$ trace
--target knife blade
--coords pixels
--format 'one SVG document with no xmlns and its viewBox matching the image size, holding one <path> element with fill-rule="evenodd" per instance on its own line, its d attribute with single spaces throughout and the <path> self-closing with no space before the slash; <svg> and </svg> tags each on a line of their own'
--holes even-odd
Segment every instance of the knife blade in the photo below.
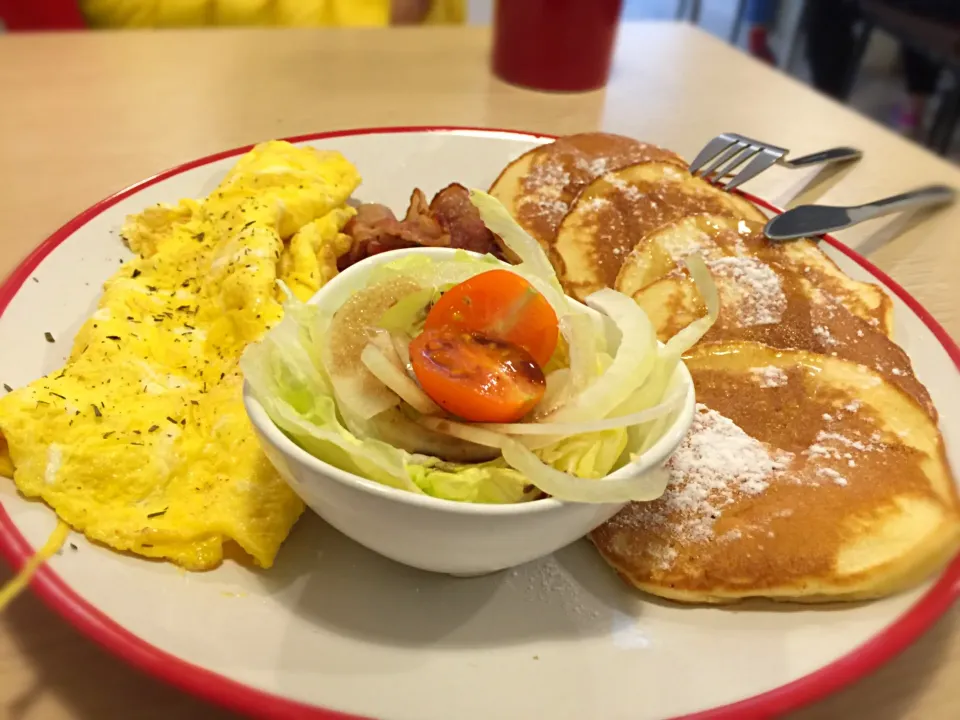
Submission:
<svg viewBox="0 0 960 720">
<path fill-rule="evenodd" d="M 806 205 L 791 209 L 770 220 L 765 227 L 765 233 L 771 240 L 782 241 L 825 234 L 870 219 L 909 209 L 947 205 L 955 200 L 956 192 L 953 188 L 943 185 L 931 185 L 862 205 L 849 207 Z"/>
<path fill-rule="evenodd" d="M 849 208 L 833 206 L 805 205 L 787 211 L 771 219 L 767 224 L 764 231 L 768 239 L 780 241 L 820 235 L 841 229 L 855 222 Z"/>
</svg>

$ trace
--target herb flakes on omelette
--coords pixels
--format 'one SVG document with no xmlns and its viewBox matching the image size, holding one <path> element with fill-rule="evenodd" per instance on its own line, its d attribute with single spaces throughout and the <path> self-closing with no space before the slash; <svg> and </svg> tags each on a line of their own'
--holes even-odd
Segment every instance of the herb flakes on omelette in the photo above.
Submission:
<svg viewBox="0 0 960 720">
<path fill-rule="evenodd" d="M 15 484 L 25 496 L 43 499 L 72 527 L 115 549 L 170 560 L 192 571 L 213 568 L 222 560 L 224 542 L 234 540 L 262 567 L 269 567 L 304 506 L 264 457 L 242 405 L 242 378 L 237 363 L 245 347 L 282 318 L 279 278 L 304 300 L 336 273 L 336 261 L 350 246 L 341 230 L 355 212 L 344 204 L 361 180 L 356 170 L 341 154 L 277 141 L 260 144 L 243 157 L 205 201 L 184 200 L 175 206 L 157 206 L 129 218 L 121 234 L 136 256 L 106 283 L 98 308 L 79 331 L 66 367 L 0 398 L 0 467 L 13 463 Z"/>
</svg>

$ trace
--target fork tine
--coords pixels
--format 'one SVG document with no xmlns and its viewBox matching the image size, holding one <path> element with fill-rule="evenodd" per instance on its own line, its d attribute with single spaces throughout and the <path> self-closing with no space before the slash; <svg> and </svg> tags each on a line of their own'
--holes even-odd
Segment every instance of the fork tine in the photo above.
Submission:
<svg viewBox="0 0 960 720">
<path fill-rule="evenodd" d="M 742 143 L 738 142 L 719 155 L 705 168 L 699 173 L 700 177 L 709 182 L 715 182 L 724 176 L 724 173 L 718 173 L 717 170 L 719 166 L 735 161 L 748 146 Z"/>
<path fill-rule="evenodd" d="M 778 154 L 762 149 L 759 155 L 754 156 L 750 163 L 739 172 L 728 182 L 724 185 L 724 189 L 729 191 L 739 186 L 760 174 L 776 163 L 778 159 Z"/>
<path fill-rule="evenodd" d="M 689 169 L 692 174 L 696 174 L 701 168 L 727 149 L 732 145 L 736 144 L 736 140 L 731 139 L 724 135 L 720 135 L 709 142 L 698 154 L 691 163 Z"/>
<path fill-rule="evenodd" d="M 757 147 L 776 147 L 769 144 L 740 134 L 728 133 L 728 136 L 743 143 Z"/>
<path fill-rule="evenodd" d="M 715 171 L 714 182 L 719 185 L 722 184 L 723 178 L 734 173 L 735 170 L 748 161 L 753 159 L 758 153 L 762 152 L 762 148 L 754 146 L 746 146 L 744 150 L 725 165 Z"/>
</svg>

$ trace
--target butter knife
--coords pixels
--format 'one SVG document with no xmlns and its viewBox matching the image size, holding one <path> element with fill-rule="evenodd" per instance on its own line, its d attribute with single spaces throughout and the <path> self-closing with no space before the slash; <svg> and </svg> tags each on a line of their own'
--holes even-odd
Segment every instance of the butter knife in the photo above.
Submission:
<svg viewBox="0 0 960 720">
<path fill-rule="evenodd" d="M 765 234 L 770 240 L 781 241 L 821 235 L 848 227 L 867 220 L 905 210 L 949 204 L 955 200 L 956 192 L 953 188 L 943 185 L 932 185 L 863 205 L 848 207 L 817 205 L 803 205 L 789 210 L 771 219 L 765 227 Z"/>
</svg>

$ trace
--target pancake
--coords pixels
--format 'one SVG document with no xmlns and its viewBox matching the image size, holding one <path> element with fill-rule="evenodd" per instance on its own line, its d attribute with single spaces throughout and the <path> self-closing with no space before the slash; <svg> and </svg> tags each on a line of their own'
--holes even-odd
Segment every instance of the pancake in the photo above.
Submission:
<svg viewBox="0 0 960 720">
<path fill-rule="evenodd" d="M 693 214 L 707 214 L 763 222 L 766 218 L 757 208 L 743 198 L 718 189 L 673 164 L 649 162 L 626 167 L 596 180 L 583 190 L 561 224 L 552 248 L 552 257 L 565 291 L 580 300 L 603 287 L 614 287 L 623 263 L 638 242 L 661 227 Z"/>
<path fill-rule="evenodd" d="M 712 215 L 698 215 L 684 218 L 643 237 L 625 259 L 614 286 L 617 290 L 631 296 L 677 268 L 677 263 L 685 256 L 699 251 L 706 258 L 736 255 L 749 255 L 766 262 L 775 262 L 802 277 L 805 285 L 814 286 L 836 300 L 852 313 L 891 338 L 893 330 L 893 304 L 879 285 L 851 280 L 812 240 L 804 239 L 783 243 L 771 243 L 763 233 L 764 223 Z"/>
<path fill-rule="evenodd" d="M 763 264 L 751 258 L 731 258 L 735 264 L 710 264 L 720 294 L 721 308 L 716 323 L 698 344 L 704 345 L 738 340 L 760 342 L 776 349 L 799 349 L 852 361 L 869 367 L 916 400 L 934 420 L 937 413 L 927 390 L 914 374 L 909 356 L 895 343 L 833 299 L 826 296 L 816 289 L 805 288 L 798 278 L 775 263 Z M 691 321 L 707 313 L 695 286 L 685 273 L 665 277 L 635 294 L 634 298 L 647 313 L 661 340 L 666 340 Z M 738 283 L 738 274 L 750 276 L 771 284 L 774 292 L 757 295 L 751 292 L 755 288 Z M 758 323 L 774 306 L 776 302 L 776 322 Z"/>
<path fill-rule="evenodd" d="M 697 389 L 698 405 L 694 426 L 667 465 L 672 479 L 663 497 L 651 503 L 632 503 L 590 536 L 600 553 L 628 582 L 649 593 L 684 602 L 729 602 L 753 596 L 808 602 L 863 599 L 886 595 L 911 585 L 935 570 L 960 547 L 960 514 L 957 495 L 936 423 L 915 400 L 871 369 L 838 358 L 801 351 L 777 351 L 755 342 L 697 346 L 686 360 Z"/>
<path fill-rule="evenodd" d="M 879 329 L 892 321 L 889 300 L 877 286 L 850 280 L 814 245 L 774 244 L 765 239 L 759 224 L 707 216 L 688 217 L 645 238 L 630 256 L 634 261 L 642 249 L 645 260 L 631 263 L 638 271 L 629 273 L 631 280 L 643 275 L 645 280 L 664 273 L 659 279 L 632 294 L 647 313 L 663 342 L 706 311 L 691 278 L 675 262 L 689 252 L 701 252 L 718 286 L 721 302 L 720 316 L 699 344 L 740 340 L 760 342 L 774 348 L 805 350 L 859 362 L 873 369 L 911 396 L 936 420 L 936 411 L 927 391 L 914 374 L 908 355 Z"/>
<path fill-rule="evenodd" d="M 682 158 L 670 151 L 620 135 L 596 132 L 571 135 L 533 149 L 522 155 L 507 166 L 491 186 L 489 193 L 498 199 L 517 220 L 548 252 L 561 222 L 581 190 L 603 174 L 634 164 L 652 161 L 670 163 L 682 168 L 687 167 Z"/>
<path fill-rule="evenodd" d="M 700 345 L 738 340 L 759 342 L 777 349 L 799 349 L 852 361 L 871 368 L 912 397 L 936 420 L 937 414 L 928 392 L 915 376 L 909 356 L 900 347 L 831 298 L 824 296 L 819 290 L 807 288 L 796 277 L 774 263 L 766 265 L 737 259 L 736 264 L 712 267 L 720 291 L 721 309 L 717 322 L 701 341 Z M 693 318 L 706 314 L 689 278 L 669 277 L 637 294 L 635 298 L 651 317 L 659 334 L 667 339 L 684 326 L 684 315 Z M 764 324 L 755 322 L 766 310 L 763 306 L 769 295 L 757 303 L 757 295 L 743 292 L 743 285 L 738 285 L 737 273 L 752 273 L 779 286 L 778 297 L 782 299 L 782 313 L 777 315 L 778 322 Z M 671 293 L 668 298 L 663 295 L 668 287 Z"/>
</svg>

